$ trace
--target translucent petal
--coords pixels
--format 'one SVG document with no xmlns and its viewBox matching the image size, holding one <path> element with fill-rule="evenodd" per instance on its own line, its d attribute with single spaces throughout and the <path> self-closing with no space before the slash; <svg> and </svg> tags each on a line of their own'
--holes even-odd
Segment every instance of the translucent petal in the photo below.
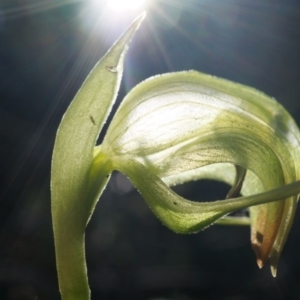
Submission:
<svg viewBox="0 0 300 300">
<path fill-rule="evenodd" d="M 255 180 L 257 188 L 246 178 L 244 191 L 248 190 L 249 194 L 273 189 L 300 179 L 299 149 L 300 133 L 291 116 L 275 100 L 256 90 L 245 86 L 193 71 L 187 72 L 171 73 L 149 79 L 137 86 L 127 95 L 111 123 L 102 147 L 104 152 L 117 157 L 135 157 L 152 172 L 166 182 L 178 182 L 188 180 L 190 174 L 194 179 L 201 178 L 201 167 L 218 163 L 230 163 L 252 171 L 259 180 Z M 292 223 L 296 204 L 296 195 L 284 201 L 266 204 L 252 209 L 252 244 L 256 251 L 258 264 L 262 266 L 270 256 L 277 256 L 281 251 Z"/>
</svg>

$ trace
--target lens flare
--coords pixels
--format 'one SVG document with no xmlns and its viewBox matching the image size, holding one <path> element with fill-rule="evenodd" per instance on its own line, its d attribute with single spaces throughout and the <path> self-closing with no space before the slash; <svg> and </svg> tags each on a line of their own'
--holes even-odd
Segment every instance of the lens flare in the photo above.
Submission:
<svg viewBox="0 0 300 300">
<path fill-rule="evenodd" d="M 132 10 L 142 6 L 143 5 L 145 1 L 143 0 L 110 0 L 107 2 L 109 7 L 113 9 L 118 11 L 121 10 Z"/>
</svg>

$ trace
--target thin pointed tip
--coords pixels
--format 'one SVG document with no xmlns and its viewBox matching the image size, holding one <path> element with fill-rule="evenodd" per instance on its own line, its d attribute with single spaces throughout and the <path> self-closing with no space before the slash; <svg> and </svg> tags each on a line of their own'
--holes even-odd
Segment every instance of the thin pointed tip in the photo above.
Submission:
<svg viewBox="0 0 300 300">
<path fill-rule="evenodd" d="M 273 277 L 276 277 L 277 273 L 278 265 L 280 254 L 280 252 L 278 251 L 273 251 L 273 252 L 270 258 L 271 273 Z"/>
<path fill-rule="evenodd" d="M 146 11 L 144 11 L 140 14 L 133 20 L 132 25 L 135 24 L 134 27 L 135 25 L 135 30 L 138 30 L 141 24 L 145 18 L 146 16 Z"/>
<path fill-rule="evenodd" d="M 271 266 L 271 273 L 274 278 L 277 276 L 277 268 L 273 266 Z"/>
<path fill-rule="evenodd" d="M 142 22 L 145 18 L 147 14 L 146 11 L 143 11 L 140 15 L 139 14 L 137 18 L 136 16 L 136 20 L 135 18 L 134 22 L 137 21 Z"/>
<path fill-rule="evenodd" d="M 257 264 L 260 269 L 264 266 L 264 265 L 263 261 L 261 259 L 257 259 Z"/>
</svg>

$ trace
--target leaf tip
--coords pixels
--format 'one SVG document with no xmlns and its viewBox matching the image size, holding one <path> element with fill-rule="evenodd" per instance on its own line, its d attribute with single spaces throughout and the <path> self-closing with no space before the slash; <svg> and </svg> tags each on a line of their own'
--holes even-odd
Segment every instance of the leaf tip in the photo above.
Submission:
<svg viewBox="0 0 300 300">
<path fill-rule="evenodd" d="M 145 18 L 147 14 L 146 11 L 143 11 L 140 15 L 135 18 L 133 22 L 134 24 L 138 24 L 137 25 L 136 29 L 138 29 L 140 25 Z"/>
<path fill-rule="evenodd" d="M 141 17 L 139 18 L 144 19 L 146 17 L 147 13 L 148 12 L 144 11 L 138 16 L 138 18 Z"/>
</svg>

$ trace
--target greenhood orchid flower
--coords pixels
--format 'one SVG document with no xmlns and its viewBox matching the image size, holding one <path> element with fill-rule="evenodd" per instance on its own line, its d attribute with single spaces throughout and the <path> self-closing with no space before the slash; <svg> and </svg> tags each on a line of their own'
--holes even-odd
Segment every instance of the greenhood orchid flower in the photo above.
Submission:
<svg viewBox="0 0 300 300">
<path fill-rule="evenodd" d="M 171 73 L 150 78 L 136 86 L 124 99 L 110 124 L 102 144 L 95 146 L 98 135 L 106 121 L 117 95 L 123 69 L 123 63 L 128 44 L 144 18 L 144 13 L 136 20 L 93 69 L 70 105 L 62 120 L 57 133 L 53 154 L 51 184 L 52 202 L 52 212 L 58 275 L 62 299 L 89 299 L 90 294 L 88 286 L 84 247 L 84 232 L 95 206 L 113 171 L 117 170 L 128 176 L 160 221 L 174 232 L 181 233 L 197 232 L 214 223 L 224 223 L 251 224 L 251 242 L 257 258 L 257 262 L 260 268 L 270 259 L 272 275 L 276 276 L 278 260 L 293 222 L 300 186 L 300 132 L 290 115 L 278 102 L 255 89 L 194 71 Z M 212 202 L 193 202 L 181 197 L 171 190 L 170 186 L 204 178 L 223 181 L 233 186 L 226 200 Z M 226 217 L 230 213 L 245 208 L 250 208 L 250 219 Z"/>
</svg>

